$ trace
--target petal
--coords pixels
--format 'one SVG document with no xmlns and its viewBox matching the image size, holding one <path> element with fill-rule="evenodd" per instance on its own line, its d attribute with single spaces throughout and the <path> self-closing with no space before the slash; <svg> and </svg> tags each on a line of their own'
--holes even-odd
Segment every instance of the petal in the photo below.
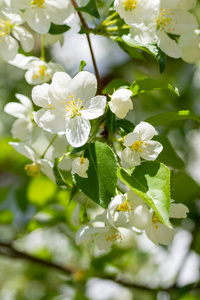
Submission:
<svg viewBox="0 0 200 300">
<path fill-rule="evenodd" d="M 109 204 L 108 209 L 108 210 L 112 210 L 117 208 L 118 205 L 122 204 L 126 201 L 126 197 L 123 195 L 116 195 L 111 201 Z"/>
<path fill-rule="evenodd" d="M 82 102 L 83 100 L 83 106 L 85 106 L 86 102 L 95 96 L 97 88 L 97 82 L 96 78 L 93 74 L 86 71 L 81 71 L 83 72 L 80 72 L 74 77 L 70 83 L 71 91 L 72 89 L 74 96 L 75 94 L 75 99 L 81 98 L 80 99 Z"/>
<path fill-rule="evenodd" d="M 140 230 L 143 230 L 147 228 L 151 222 L 151 215 L 149 209 L 145 206 L 147 205 L 142 204 L 138 204 L 133 202 L 132 205 L 129 216 L 130 216 L 130 218 L 129 220 L 131 225 Z"/>
<path fill-rule="evenodd" d="M 133 167 L 139 165 L 140 165 L 140 156 L 139 152 L 135 151 L 136 150 L 132 150 L 129 148 L 125 148 L 122 153 L 122 157 L 125 162 L 131 167 Z"/>
<path fill-rule="evenodd" d="M 119 98 L 123 101 L 126 101 L 127 100 L 132 96 L 133 92 L 128 89 L 119 89 L 113 93 L 111 99 L 112 100 L 118 98 Z"/>
<path fill-rule="evenodd" d="M 26 29 L 20 26 L 17 27 L 15 26 L 12 31 L 13 34 L 16 39 L 20 41 L 22 47 L 25 52 L 30 52 L 33 48 L 34 44 L 34 40 L 32 34 Z"/>
<path fill-rule="evenodd" d="M 131 37 L 139 43 L 143 45 L 145 45 L 152 42 L 154 39 L 156 35 L 157 23 L 153 21 L 150 18 L 149 22 L 148 20 L 143 21 L 145 22 L 136 26 L 132 26 L 130 27 L 130 31 Z"/>
<path fill-rule="evenodd" d="M 34 61 L 38 61 L 40 59 L 32 56 L 27 57 L 23 55 L 18 53 L 15 57 L 14 60 L 9 61 L 9 65 L 10 64 L 14 65 L 22 69 L 28 69 L 27 65 L 32 62 Z"/>
<path fill-rule="evenodd" d="M 170 206 L 170 218 L 185 218 L 187 217 L 187 213 L 189 213 L 189 211 L 188 207 L 181 203 L 175 204 L 176 203 L 172 203 Z"/>
<path fill-rule="evenodd" d="M 180 58 L 182 56 L 182 52 L 180 48 L 176 42 L 176 41 L 172 39 L 167 35 L 165 31 L 158 30 L 157 33 L 158 43 L 158 47 L 165 53 L 169 56 L 175 58 Z"/>
<path fill-rule="evenodd" d="M 157 245 L 159 244 L 168 245 L 173 242 L 175 232 L 173 228 L 171 229 L 168 227 L 162 224 L 158 223 L 157 222 L 155 226 L 155 224 L 151 224 L 146 230 L 146 234 L 149 239 L 155 244 Z"/>
<path fill-rule="evenodd" d="M 18 8 L 19 9 L 26 9 L 28 6 L 30 2 L 29 0 L 11 0 L 11 6 L 14 7 Z"/>
<path fill-rule="evenodd" d="M 21 104 L 15 102 L 11 102 L 7 104 L 4 109 L 5 112 L 17 118 L 25 118 L 26 113 L 27 115 L 27 110 L 25 106 Z"/>
<path fill-rule="evenodd" d="M 136 132 L 138 133 L 140 137 L 140 141 L 147 141 L 152 139 L 152 138 L 155 134 L 155 128 L 153 126 L 146 122 L 141 122 L 135 127 L 134 132 L 134 133 Z"/>
<path fill-rule="evenodd" d="M 55 182 L 55 178 L 53 172 L 53 165 L 49 161 L 45 159 L 42 159 L 37 162 L 39 163 L 41 167 L 41 171 L 45 174 L 54 182 Z"/>
<path fill-rule="evenodd" d="M 119 98 L 114 98 L 116 99 L 111 99 L 111 101 L 109 103 L 110 110 L 119 118 L 124 118 L 128 112 L 129 110 L 133 109 L 133 104 L 130 98 L 129 98 L 125 101 Z"/>
<path fill-rule="evenodd" d="M 22 12 L 16 9 L 12 8 L 8 8 L 4 10 L 3 9 L 2 13 L 9 22 L 13 25 L 20 25 L 25 22 L 25 20 L 24 16 Z"/>
<path fill-rule="evenodd" d="M 80 205 L 78 204 L 77 203 L 73 211 L 71 221 L 72 225 L 76 226 L 80 226 L 81 225 L 80 222 L 79 218 L 80 210 Z"/>
<path fill-rule="evenodd" d="M 163 149 L 162 143 L 161 145 L 159 142 L 155 141 L 148 141 L 147 144 L 148 145 L 142 144 L 141 147 L 143 151 L 141 154 L 140 152 L 140 156 L 145 159 L 148 160 L 152 161 L 155 160 L 160 153 Z"/>
<path fill-rule="evenodd" d="M 49 96 L 51 99 L 52 103 L 56 105 L 58 102 L 61 103 L 64 101 L 68 100 L 67 98 L 74 93 L 71 90 L 71 83 L 72 79 L 71 78 L 67 73 L 63 72 L 56 72 L 53 76 L 51 86 L 50 84 L 49 92 Z"/>
<path fill-rule="evenodd" d="M 17 41 L 12 37 L 11 36 L 7 36 L 5 37 L 4 37 L 0 44 L 0 53 L 4 60 L 9 61 L 9 60 L 13 60 L 17 54 L 19 46 Z"/>
<path fill-rule="evenodd" d="M 66 123 L 66 137 L 68 142 L 74 147 L 79 147 L 83 145 L 87 142 L 89 135 L 91 126 L 89 121 L 80 116 L 76 116 L 73 118 L 67 118 Z"/>
<path fill-rule="evenodd" d="M 64 113 L 63 115 L 59 109 L 45 110 L 46 109 L 41 110 L 43 114 L 41 115 L 40 116 L 40 110 L 36 113 L 35 120 L 38 125 L 39 126 L 44 129 L 52 133 L 53 134 L 57 133 L 60 134 L 64 134 L 66 130 L 66 117 Z"/>
<path fill-rule="evenodd" d="M 33 101 L 36 105 L 41 107 L 48 108 L 49 101 L 49 97 L 48 94 L 50 85 L 45 83 L 44 84 L 36 86 L 32 89 L 32 97 Z"/>
<path fill-rule="evenodd" d="M 10 145 L 18 152 L 31 160 L 35 162 L 36 161 L 38 160 L 38 157 L 33 149 L 24 143 L 17 143 L 9 142 Z"/>
<path fill-rule="evenodd" d="M 97 231 L 98 233 L 98 228 L 96 228 L 86 225 L 82 225 L 84 226 L 81 226 L 78 230 L 76 234 L 76 245 L 80 245 L 82 242 L 86 242 L 87 243 L 91 241 L 94 237 L 94 235 Z"/>
<path fill-rule="evenodd" d="M 128 134 L 125 139 L 123 145 L 124 143 L 124 146 L 128 147 L 132 146 L 132 145 L 135 141 L 139 140 L 139 134 L 136 132 L 132 132 Z"/>
<path fill-rule="evenodd" d="M 25 14 L 26 20 L 30 27 L 37 32 L 41 34 L 44 34 L 48 32 L 50 27 L 50 22 L 47 17 L 46 10 L 42 8 L 40 8 L 36 6 L 37 7 L 30 7 L 26 10 Z"/>
<path fill-rule="evenodd" d="M 196 2 L 198 1 L 194 0 L 179 0 L 176 8 L 177 10 L 181 9 L 179 10 L 189 10 L 193 9 L 196 5 Z"/>
<path fill-rule="evenodd" d="M 27 111 L 31 112 L 33 110 L 32 101 L 27 97 L 21 94 L 17 94 L 19 93 L 15 94 L 15 97 L 21 102 L 24 107 L 26 107 Z"/>
<path fill-rule="evenodd" d="M 95 119 L 104 114 L 106 103 L 106 97 L 104 96 L 96 96 L 87 101 L 84 106 L 85 110 L 81 110 L 81 115 L 82 113 L 83 118 L 85 118 L 89 120 Z"/>
<path fill-rule="evenodd" d="M 29 120 L 23 119 L 17 119 L 13 124 L 11 131 L 13 138 L 19 139 L 21 141 L 26 141 L 30 138 L 33 128 L 34 124 Z"/>
<path fill-rule="evenodd" d="M 55 23 L 56 24 L 63 24 L 63 22 L 67 20 L 68 22 L 72 20 L 75 15 L 75 10 L 73 6 L 70 1 L 66 0 L 57 0 L 56 2 L 53 0 L 47 0 L 45 1 L 46 5 L 47 13 L 49 15 L 51 22 Z"/>
<path fill-rule="evenodd" d="M 182 10 L 177 11 L 175 10 L 172 16 L 172 13 L 170 13 L 168 17 L 172 19 L 169 23 L 167 22 L 166 21 L 166 26 L 165 28 L 168 33 L 169 30 L 171 34 L 175 34 L 178 35 L 191 32 L 197 28 L 198 28 L 198 24 L 196 19 L 194 15 L 188 11 Z"/>
</svg>

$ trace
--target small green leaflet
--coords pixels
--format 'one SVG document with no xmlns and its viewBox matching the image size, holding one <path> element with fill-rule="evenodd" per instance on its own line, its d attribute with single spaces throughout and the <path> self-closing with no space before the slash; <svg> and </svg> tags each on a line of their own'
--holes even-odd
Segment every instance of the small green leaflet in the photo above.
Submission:
<svg viewBox="0 0 200 300">
<path fill-rule="evenodd" d="M 76 7 L 76 10 L 81 12 L 85 12 L 91 15 L 96 18 L 100 18 L 100 17 L 99 13 L 97 9 L 96 2 L 95 0 L 90 0 L 86 6 L 80 7 Z"/>
<path fill-rule="evenodd" d="M 74 176 L 74 180 L 77 187 L 87 196 L 95 202 L 104 208 L 107 208 L 110 201 L 113 196 L 114 198 L 117 181 L 117 174 L 116 176 L 117 168 L 117 162 L 113 152 L 109 146 L 103 143 L 97 142 L 89 145 L 86 150 L 84 156 L 84 157 L 89 159 L 89 167 L 87 171 L 88 178 L 84 178 L 80 177 L 76 174 Z"/>
<path fill-rule="evenodd" d="M 130 89 L 133 93 L 133 96 L 139 94 L 155 90 L 164 89 L 168 89 L 170 90 L 179 96 L 180 96 L 178 89 L 175 87 L 174 87 L 168 83 L 166 83 L 163 81 L 159 81 L 155 79 L 151 78 L 144 78 L 146 79 L 138 80 L 134 81 L 131 86 Z"/>
<path fill-rule="evenodd" d="M 64 33 L 64 32 L 68 31 L 71 27 L 68 27 L 70 26 L 63 24 L 65 25 L 58 25 L 53 23 L 52 22 L 48 33 L 51 34 L 55 35 Z"/>
<path fill-rule="evenodd" d="M 103 94 L 108 94 L 112 95 L 117 89 L 122 88 L 128 88 L 130 87 L 130 83 L 124 80 L 124 79 L 117 78 L 112 80 L 105 86 L 103 90 Z"/>
<path fill-rule="evenodd" d="M 200 119 L 195 113 L 191 112 L 188 110 L 181 110 L 183 111 L 171 112 L 166 112 L 156 115 L 145 120 L 147 122 L 154 126 L 166 126 L 175 121 L 186 120 L 190 119 L 193 120 L 198 121 L 196 122 L 200 123 Z"/>
<path fill-rule="evenodd" d="M 54 163 L 53 170 L 54 175 L 56 180 L 56 184 L 59 186 L 63 186 L 72 187 L 71 183 L 68 183 L 65 179 L 63 175 L 58 167 L 58 165 L 60 162 L 60 158 L 56 158 Z"/>
<path fill-rule="evenodd" d="M 79 68 L 79 72 L 81 72 L 84 68 L 86 66 L 86 62 L 85 61 L 81 61 L 80 64 Z"/>
<path fill-rule="evenodd" d="M 119 169 L 117 175 L 120 180 L 127 185 L 139 196 L 153 209 L 160 220 L 164 224 L 169 227 L 171 227 L 169 220 L 170 198 L 170 172 L 168 168 L 164 165 L 156 162 L 145 162 L 141 164 L 141 165 L 129 170 Z"/>
</svg>

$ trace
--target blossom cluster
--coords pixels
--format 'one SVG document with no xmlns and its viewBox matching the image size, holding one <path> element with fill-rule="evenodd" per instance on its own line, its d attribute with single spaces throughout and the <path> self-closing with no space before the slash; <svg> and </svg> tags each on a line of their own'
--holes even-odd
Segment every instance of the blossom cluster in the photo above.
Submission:
<svg viewBox="0 0 200 300">
<path fill-rule="evenodd" d="M 139 235 L 145 232 L 147 237 L 155 244 L 157 245 L 161 244 L 166 245 L 170 244 L 173 240 L 175 232 L 172 223 L 170 228 L 161 223 L 155 212 L 147 206 L 143 199 L 132 191 L 130 191 L 123 195 L 118 195 L 113 198 L 110 203 L 107 210 L 106 210 L 101 214 L 97 215 L 89 224 L 81 226 L 77 232 L 76 237 L 76 242 L 78 245 L 84 242 L 94 241 L 94 244 L 101 250 L 108 250 L 113 243 L 118 242 L 122 242 L 125 237 L 123 233 L 124 229 L 132 231 Z M 181 203 L 175 204 L 172 200 L 170 207 L 170 218 L 186 218 L 189 211 L 187 207 Z"/>
<path fill-rule="evenodd" d="M 106 117 L 110 112 L 115 118 L 122 119 L 133 109 L 133 92 L 130 86 L 113 89 L 112 95 L 103 95 L 98 89 L 98 83 L 95 75 L 87 71 L 81 70 L 73 78 L 67 74 L 62 66 L 51 61 L 47 62 L 42 50 L 40 58 L 25 55 L 18 52 L 20 45 L 25 52 L 31 52 L 34 46 L 34 31 L 44 36 L 41 47 L 44 51 L 44 37 L 47 37 L 52 24 L 63 25 L 71 21 L 76 13 L 70 0 L 59 0 L 55 1 L 47 0 L 9 0 L 0 2 L 1 9 L 0 18 L 0 54 L 5 61 L 26 71 L 25 78 L 28 83 L 34 86 L 32 90 L 31 99 L 21 94 L 15 94 L 20 103 L 10 102 L 5 107 L 5 112 L 18 119 L 13 122 L 11 133 L 16 141 L 9 144 L 17 151 L 28 158 L 32 162 L 24 167 L 28 176 L 39 177 L 41 171 L 57 184 L 55 165 L 62 171 L 69 172 L 72 181 L 75 185 L 77 177 L 82 180 L 88 180 L 90 166 L 95 163 L 85 155 L 85 150 L 90 143 L 100 142 L 109 145 L 118 167 L 126 170 L 140 166 L 146 161 L 155 161 L 163 150 L 163 145 L 153 138 L 157 133 L 154 127 L 147 122 L 142 121 L 132 129 L 119 137 L 115 132 L 108 137 L 105 133 L 109 132 Z M 196 0 L 148 0 L 114 0 L 114 8 L 130 27 L 130 36 L 141 45 L 155 44 L 170 57 L 177 58 L 181 57 L 185 60 L 191 62 L 200 58 L 199 51 L 200 38 L 197 31 L 198 25 L 196 19 L 193 14 L 189 12 L 196 4 Z M 153 243 L 167 245 L 173 241 L 174 231 L 172 224 L 167 227 L 148 203 L 131 191 L 124 194 L 118 189 L 103 213 L 98 215 L 87 224 L 82 225 L 78 231 L 76 237 L 77 245 L 84 241 L 93 241 L 101 249 L 107 250 L 114 242 L 123 240 L 121 229 L 127 229 L 140 234 L 145 231 L 147 236 Z M 171 203 L 169 217 L 174 218 L 185 218 L 188 210 L 184 205 Z M 193 43 L 198 46 L 192 50 L 192 58 L 188 58 Z M 53 42 L 60 40 L 60 35 L 53 38 Z"/>
</svg>

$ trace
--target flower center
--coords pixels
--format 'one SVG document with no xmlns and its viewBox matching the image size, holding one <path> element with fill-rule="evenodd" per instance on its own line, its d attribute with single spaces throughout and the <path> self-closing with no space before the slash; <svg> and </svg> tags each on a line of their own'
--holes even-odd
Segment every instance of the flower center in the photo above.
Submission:
<svg viewBox="0 0 200 300">
<path fill-rule="evenodd" d="M 50 81 L 50 75 L 46 72 L 47 68 L 47 66 L 43 65 L 42 64 L 39 68 L 39 70 L 34 73 L 32 77 L 34 79 L 38 79 L 41 75 L 41 79 L 42 81 L 44 80 L 44 76 L 46 76 Z"/>
<path fill-rule="evenodd" d="M 131 147 L 131 151 L 135 150 L 141 153 L 144 151 L 141 149 L 141 145 L 143 144 L 143 141 L 136 140 L 132 145 Z M 146 143 L 145 144 L 146 146 Z"/>
<path fill-rule="evenodd" d="M 32 2 L 31 0 L 31 5 L 33 9 L 36 5 L 40 8 L 42 8 L 46 9 L 45 5 L 43 4 L 45 4 L 45 0 L 33 0 Z"/>
<path fill-rule="evenodd" d="M 39 177 L 40 175 L 40 167 L 37 163 L 34 163 L 26 165 L 25 166 L 24 168 L 28 176 L 33 177 Z"/>
<path fill-rule="evenodd" d="M 115 233 L 112 234 L 114 235 L 105 235 L 105 240 L 108 241 L 112 242 L 113 243 L 118 240 L 122 240 L 123 238 L 119 232 Z"/>
<path fill-rule="evenodd" d="M 169 12 L 162 8 L 160 8 L 160 12 L 158 17 L 157 20 L 156 19 L 158 29 L 162 30 L 161 31 L 165 30 L 168 34 L 173 33 L 171 30 L 175 30 L 175 25 L 179 23 L 177 22 L 173 22 L 173 17 L 172 17 L 174 14 L 173 9 L 170 9 Z"/>
<path fill-rule="evenodd" d="M 13 26 L 8 20 L 6 21 L 4 21 L 0 19 L 0 42 L 1 42 L 4 36 L 9 35 L 11 30 Z"/>
<path fill-rule="evenodd" d="M 81 157 L 81 164 L 84 164 L 85 163 L 85 159 L 82 155 Z"/>
<path fill-rule="evenodd" d="M 132 206 L 134 206 L 126 200 L 124 203 L 117 206 L 117 211 L 121 211 L 126 212 L 132 210 Z"/>
<path fill-rule="evenodd" d="M 81 112 L 79 111 L 84 110 L 86 109 L 82 106 L 82 102 L 79 97 L 76 101 L 74 95 L 71 96 L 69 96 L 69 100 L 67 105 L 63 100 L 63 104 L 65 105 L 66 109 L 67 113 L 68 111 L 68 115 L 71 119 L 72 118 L 76 116 L 81 116 Z"/>
<path fill-rule="evenodd" d="M 137 1 L 135 0 L 125 0 L 123 3 L 126 11 L 127 10 L 132 10 L 136 8 L 137 6 Z"/>
<path fill-rule="evenodd" d="M 154 212 L 154 216 L 153 214 L 151 225 L 155 224 L 155 228 L 158 229 L 158 225 L 155 223 L 160 223 L 160 221 L 156 214 Z"/>
</svg>

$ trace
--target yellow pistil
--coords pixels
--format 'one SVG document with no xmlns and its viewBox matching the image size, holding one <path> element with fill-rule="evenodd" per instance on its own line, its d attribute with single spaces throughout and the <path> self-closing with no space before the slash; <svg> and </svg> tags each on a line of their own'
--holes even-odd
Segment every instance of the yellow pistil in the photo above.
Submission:
<svg viewBox="0 0 200 300">
<path fill-rule="evenodd" d="M 137 1 L 135 0 L 125 0 L 123 3 L 125 7 L 125 10 L 132 10 L 136 8 L 137 6 Z"/>
<path fill-rule="evenodd" d="M 143 141 L 136 140 L 132 145 L 131 147 L 131 151 L 135 150 L 141 153 L 144 151 L 142 149 L 141 146 L 143 143 Z"/>
<path fill-rule="evenodd" d="M 81 157 L 81 164 L 84 164 L 85 163 L 85 159 L 82 155 Z"/>
<path fill-rule="evenodd" d="M 74 117 L 77 115 L 77 116 L 81 116 L 81 110 L 85 110 L 86 109 L 82 106 L 82 102 L 79 97 L 76 101 L 75 98 L 75 97 L 76 96 L 72 95 L 67 98 L 71 99 L 67 102 L 69 104 L 65 105 L 66 111 L 70 113 L 69 117 L 73 118 Z M 65 103 L 63 100 L 63 104 Z"/>
<path fill-rule="evenodd" d="M 25 167 L 24 168 L 27 174 L 27 176 L 34 177 L 39 177 L 40 175 L 40 167 L 37 163 L 33 163 L 31 164 L 25 165 Z"/>
<path fill-rule="evenodd" d="M 128 211 L 128 213 L 131 209 L 132 210 L 133 205 L 129 202 L 126 200 L 124 203 L 117 206 L 117 211 L 121 211 L 125 212 Z"/>
<path fill-rule="evenodd" d="M 37 7 L 42 8 L 46 9 L 45 4 L 45 0 L 35 0 L 31 1 L 31 5 L 32 7 L 39 6 Z"/>
</svg>

